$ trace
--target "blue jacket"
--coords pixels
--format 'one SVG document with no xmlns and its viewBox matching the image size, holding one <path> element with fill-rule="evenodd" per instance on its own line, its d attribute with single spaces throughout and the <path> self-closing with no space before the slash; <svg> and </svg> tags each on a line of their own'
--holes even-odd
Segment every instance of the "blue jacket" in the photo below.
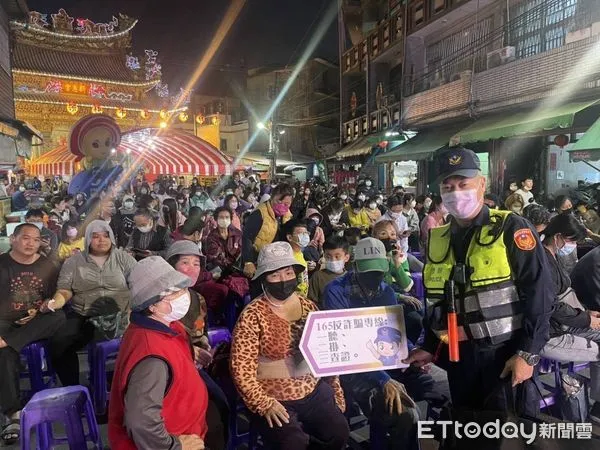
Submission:
<svg viewBox="0 0 600 450">
<path fill-rule="evenodd" d="M 373 298 L 369 300 L 363 296 L 353 295 L 351 286 L 352 284 L 353 271 L 348 273 L 334 280 L 327 285 L 324 291 L 322 305 L 324 310 L 330 310 L 371 307 L 386 306 L 393 306 L 398 304 L 395 293 L 391 287 L 384 282 L 381 283 L 381 287 L 379 293 Z M 391 378 L 386 371 L 382 371 L 366 372 L 362 374 L 355 374 L 377 383 L 382 387 Z"/>
</svg>

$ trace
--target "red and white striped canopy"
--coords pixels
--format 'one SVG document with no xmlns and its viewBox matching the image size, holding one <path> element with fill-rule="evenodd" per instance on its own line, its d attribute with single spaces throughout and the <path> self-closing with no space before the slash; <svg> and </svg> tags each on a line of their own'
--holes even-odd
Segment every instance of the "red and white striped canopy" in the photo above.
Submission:
<svg viewBox="0 0 600 450">
<path fill-rule="evenodd" d="M 32 175 L 42 176 L 65 175 L 70 176 L 80 170 L 80 163 L 76 161 L 76 156 L 70 152 L 66 144 L 61 144 L 61 145 L 44 154 L 38 158 L 33 159 L 28 163 L 29 171 Z"/>
<path fill-rule="evenodd" d="M 154 175 L 188 174 L 202 176 L 230 175 L 232 171 L 232 161 L 215 147 L 209 143 L 191 134 L 176 130 L 140 129 L 123 134 L 115 159 L 125 162 L 128 158 L 133 166 L 142 166 L 147 173 Z M 68 150 L 67 145 L 62 145 L 30 162 L 30 172 L 36 175 L 72 175 L 79 170 L 79 163 L 75 161 L 77 157 Z"/>
</svg>

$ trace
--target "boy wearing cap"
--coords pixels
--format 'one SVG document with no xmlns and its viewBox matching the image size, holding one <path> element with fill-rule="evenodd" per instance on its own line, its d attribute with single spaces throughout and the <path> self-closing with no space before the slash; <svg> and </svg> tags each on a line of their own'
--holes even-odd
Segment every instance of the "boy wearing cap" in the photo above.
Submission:
<svg viewBox="0 0 600 450">
<path fill-rule="evenodd" d="M 376 423 L 386 430 L 389 436 L 388 448 L 417 449 L 416 426 L 419 417 L 412 396 L 419 400 L 428 392 L 432 390 L 434 382 L 430 376 L 417 370 L 408 370 L 404 372 L 398 370 L 385 371 L 385 370 L 340 376 L 343 387 L 350 391 L 371 423 Z M 359 241 L 354 250 L 354 270 L 328 284 L 323 295 L 323 309 L 345 309 L 397 305 L 396 295 L 392 288 L 384 282 L 384 278 L 389 269 L 389 262 L 385 246 L 380 240 L 373 238 L 366 238 Z"/>
<path fill-rule="evenodd" d="M 123 337 L 115 367 L 110 399 L 108 429 L 110 445 L 115 450 L 136 448 L 155 449 L 179 448 L 193 450 L 204 448 L 203 439 L 207 431 L 205 418 L 208 401 L 207 389 L 193 361 L 188 335 L 180 321 L 186 314 L 190 306 L 190 296 L 187 288 L 193 283 L 189 277 L 176 271 L 161 257 L 151 256 L 138 263 L 131 272 L 128 279 L 131 291 L 131 323 Z"/>
<path fill-rule="evenodd" d="M 447 370 L 453 404 L 457 407 L 474 410 L 488 409 L 506 410 L 505 389 L 499 389 L 500 379 L 512 374 L 512 379 L 506 383 L 514 387 L 531 378 L 541 350 L 547 341 L 549 330 L 549 321 L 553 308 L 554 294 L 544 249 L 533 226 L 522 217 L 508 211 L 491 210 L 483 203 L 487 180 L 481 174 L 479 157 L 472 151 L 461 147 L 448 149 L 437 156 L 441 198 L 451 216 L 450 223 L 431 229 L 423 278 L 427 293 L 429 324 L 423 347 L 412 351 L 406 361 L 418 367 L 431 362 L 437 353 L 442 361 L 448 358 L 447 310 L 452 306 L 457 310 L 459 327 L 455 344 L 459 351 L 453 353 L 453 359 L 459 360 L 448 364 Z M 521 402 L 529 406 L 537 404 L 537 393 L 533 393 L 531 401 Z M 454 285 L 454 299 L 446 295 Z"/>
</svg>

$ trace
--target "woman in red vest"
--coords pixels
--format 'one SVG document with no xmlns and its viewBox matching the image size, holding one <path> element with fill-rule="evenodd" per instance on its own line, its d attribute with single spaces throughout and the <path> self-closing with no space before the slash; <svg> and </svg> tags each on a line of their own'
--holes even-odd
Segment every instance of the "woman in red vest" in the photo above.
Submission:
<svg viewBox="0 0 600 450">
<path fill-rule="evenodd" d="M 110 447 L 115 450 L 151 449 L 156 450 L 179 448 L 186 450 L 197 450 L 205 448 L 203 440 L 207 430 L 205 418 L 208 401 L 207 389 L 195 366 L 187 333 L 179 320 L 184 317 L 190 306 L 190 295 L 187 289 L 193 282 L 190 278 L 178 272 L 159 256 L 151 256 L 139 262 L 132 270 L 128 279 L 131 292 L 131 322 L 124 335 L 116 363 L 109 406 L 109 435 Z"/>
</svg>

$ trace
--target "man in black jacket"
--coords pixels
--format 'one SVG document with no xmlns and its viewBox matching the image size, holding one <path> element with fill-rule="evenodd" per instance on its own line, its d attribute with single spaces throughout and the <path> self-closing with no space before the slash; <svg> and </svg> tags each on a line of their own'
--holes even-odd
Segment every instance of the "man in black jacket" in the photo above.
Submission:
<svg viewBox="0 0 600 450">
<path fill-rule="evenodd" d="M 585 255 L 576 265 L 571 274 L 571 284 L 576 293 L 578 298 L 584 306 L 591 310 L 600 311 L 600 247 L 597 247 Z"/>
</svg>

